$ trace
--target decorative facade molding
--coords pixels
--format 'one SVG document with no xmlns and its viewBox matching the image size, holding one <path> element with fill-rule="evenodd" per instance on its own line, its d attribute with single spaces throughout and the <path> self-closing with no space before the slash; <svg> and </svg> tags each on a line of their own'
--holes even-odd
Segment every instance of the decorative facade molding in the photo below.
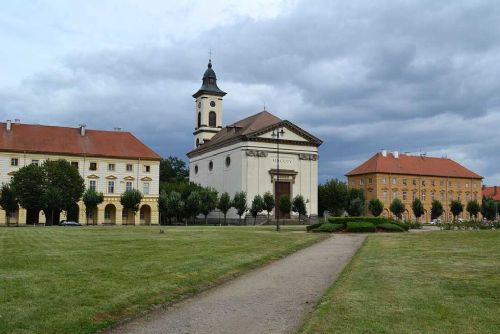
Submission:
<svg viewBox="0 0 500 334">
<path fill-rule="evenodd" d="M 108 176 L 105 178 L 111 180 L 115 180 L 118 178 L 116 176 L 112 175 Z"/>
<path fill-rule="evenodd" d="M 302 160 L 306 160 L 317 161 L 318 159 L 318 155 L 316 154 L 310 154 L 300 153 L 299 155 L 299 159 Z"/>
<path fill-rule="evenodd" d="M 141 181 L 151 181 L 153 180 L 149 177 L 148 176 L 141 178 Z"/>
<path fill-rule="evenodd" d="M 98 176 L 94 174 L 90 174 L 92 175 L 88 175 L 87 178 L 92 179 L 99 179 L 99 176 Z"/>
<path fill-rule="evenodd" d="M 258 157 L 266 157 L 268 156 L 268 152 L 267 151 L 259 150 L 247 150 L 246 153 L 247 156 Z"/>
</svg>

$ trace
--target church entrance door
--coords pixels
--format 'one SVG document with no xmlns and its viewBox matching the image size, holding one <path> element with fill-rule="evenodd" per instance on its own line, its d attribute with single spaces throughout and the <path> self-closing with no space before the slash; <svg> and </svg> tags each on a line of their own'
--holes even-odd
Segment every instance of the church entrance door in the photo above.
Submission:
<svg viewBox="0 0 500 334">
<path fill-rule="evenodd" d="M 291 183 L 289 182 L 275 182 L 275 197 L 277 201 L 275 205 L 275 218 L 278 219 L 287 219 L 291 218 L 289 213 L 283 214 L 280 211 L 278 207 L 279 202 L 279 198 L 282 196 L 288 196 L 292 201 L 291 196 Z"/>
</svg>

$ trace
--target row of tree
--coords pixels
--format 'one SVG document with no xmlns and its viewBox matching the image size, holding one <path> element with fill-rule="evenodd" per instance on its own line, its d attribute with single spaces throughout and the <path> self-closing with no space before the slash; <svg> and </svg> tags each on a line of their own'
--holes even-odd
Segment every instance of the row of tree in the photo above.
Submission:
<svg viewBox="0 0 500 334">
<path fill-rule="evenodd" d="M 334 179 L 328 180 L 325 183 L 318 186 L 318 211 L 321 216 L 324 211 L 328 211 L 331 216 L 340 216 L 347 212 L 349 216 L 360 216 L 364 213 L 365 205 L 365 196 L 363 190 L 353 188 L 349 189 L 346 183 L 337 179 Z"/>
</svg>

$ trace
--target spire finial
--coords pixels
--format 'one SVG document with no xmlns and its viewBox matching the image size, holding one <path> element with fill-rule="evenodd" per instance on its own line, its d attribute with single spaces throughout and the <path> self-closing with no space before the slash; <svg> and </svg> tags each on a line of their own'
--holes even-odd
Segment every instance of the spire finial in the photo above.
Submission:
<svg viewBox="0 0 500 334">
<path fill-rule="evenodd" d="M 263 107 L 263 111 L 266 111 L 266 108 L 265 103 L 264 101 Z"/>
<path fill-rule="evenodd" d="M 211 47 L 209 50 L 209 59 L 208 68 L 211 68 L 212 67 L 211 60 L 212 53 L 211 51 Z"/>
</svg>

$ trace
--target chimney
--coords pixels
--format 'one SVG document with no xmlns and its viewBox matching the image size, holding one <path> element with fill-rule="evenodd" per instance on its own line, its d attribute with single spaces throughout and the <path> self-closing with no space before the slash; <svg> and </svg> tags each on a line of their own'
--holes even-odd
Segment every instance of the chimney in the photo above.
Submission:
<svg viewBox="0 0 500 334">
<path fill-rule="evenodd" d="M 119 127 L 114 127 L 114 131 L 115 131 L 119 132 L 123 129 Z"/>
<path fill-rule="evenodd" d="M 11 128 L 12 124 L 10 119 L 6 121 L 6 129 L 9 133 L 11 130 Z"/>
<path fill-rule="evenodd" d="M 398 159 L 399 157 L 399 152 L 398 151 L 394 151 L 394 158 Z"/>
<path fill-rule="evenodd" d="M 20 124 L 20 119 L 16 119 L 14 120 L 15 124 Z"/>
<path fill-rule="evenodd" d="M 79 124 L 79 127 L 81 136 L 85 136 L 86 126 L 86 124 Z"/>
<path fill-rule="evenodd" d="M 387 157 L 387 150 L 383 149 L 385 150 L 382 150 L 382 155 L 383 157 Z"/>
</svg>

